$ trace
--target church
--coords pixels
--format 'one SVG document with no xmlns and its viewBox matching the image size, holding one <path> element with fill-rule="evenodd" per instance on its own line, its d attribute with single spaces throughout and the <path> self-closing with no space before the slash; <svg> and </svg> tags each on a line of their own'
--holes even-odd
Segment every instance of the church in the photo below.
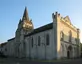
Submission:
<svg viewBox="0 0 82 64">
<path fill-rule="evenodd" d="M 3 52 L 6 56 L 11 57 L 23 58 L 34 59 L 43 59 L 50 60 L 55 59 L 70 58 L 75 58 L 80 57 L 80 39 L 79 35 L 80 37 L 79 33 L 80 35 L 80 30 L 73 25 L 70 20 L 69 16 L 63 17 L 57 12 L 53 13 L 52 14 L 52 20 L 53 20 L 52 22 L 48 24 L 35 29 L 33 24 L 28 15 L 27 7 L 26 9 L 25 7 L 24 13 L 22 19 L 19 20 L 18 28 L 17 29 L 15 33 L 15 37 L 10 39 L 6 42 L 6 45 L 4 45 L 3 50 Z"/>
</svg>

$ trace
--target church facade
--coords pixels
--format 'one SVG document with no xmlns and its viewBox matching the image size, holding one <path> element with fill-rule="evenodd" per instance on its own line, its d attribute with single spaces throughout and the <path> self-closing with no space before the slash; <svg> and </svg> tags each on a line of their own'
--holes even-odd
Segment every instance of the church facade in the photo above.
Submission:
<svg viewBox="0 0 82 64">
<path fill-rule="evenodd" d="M 35 29 L 34 28 L 32 21 L 32 20 L 29 19 L 28 13 L 26 7 L 23 15 L 23 18 L 19 20 L 19 21 L 18 27 L 15 33 L 15 37 L 13 38 L 8 40 L 5 49 L 6 47 L 5 53 L 4 51 L 5 55 L 6 55 L 10 57 L 26 58 L 33 59 L 51 59 L 49 60 L 54 59 L 69 58 L 75 58 L 80 56 L 80 37 L 79 39 L 80 30 L 74 26 L 72 24 L 68 16 L 64 17 L 63 17 L 57 12 L 52 14 L 52 16 L 53 22 L 52 22 L 48 24 Z"/>
</svg>

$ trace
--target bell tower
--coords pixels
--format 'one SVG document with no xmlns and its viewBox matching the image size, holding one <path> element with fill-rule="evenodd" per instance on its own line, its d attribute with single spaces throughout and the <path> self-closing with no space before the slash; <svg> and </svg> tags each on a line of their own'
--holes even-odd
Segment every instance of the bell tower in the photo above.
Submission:
<svg viewBox="0 0 82 64">
<path fill-rule="evenodd" d="M 33 25 L 32 20 L 29 19 L 27 8 L 25 6 L 25 8 L 22 19 L 19 20 L 18 28 L 17 28 L 15 36 L 17 40 L 20 40 L 21 36 L 25 36 L 24 35 L 29 33 L 30 32 L 34 29 Z"/>
<path fill-rule="evenodd" d="M 24 53 L 21 52 L 24 52 L 25 49 L 23 48 L 25 47 L 24 36 L 25 35 L 32 31 L 34 29 L 33 25 L 32 20 L 29 19 L 27 8 L 25 7 L 24 13 L 22 19 L 19 20 L 18 28 L 17 29 L 15 33 L 15 45 L 16 43 L 15 47 L 16 55 L 17 57 L 21 57 L 19 56 L 24 57 L 25 56 Z M 23 45 L 24 45 L 21 51 L 20 50 L 19 48 Z M 21 56 L 21 55 L 22 55 L 23 56 Z"/>
<path fill-rule="evenodd" d="M 27 13 L 27 8 L 25 7 L 24 13 L 22 19 L 23 25 L 23 29 L 27 31 L 29 31 L 33 29 L 33 25 L 32 20 L 29 20 L 28 11 Z"/>
<path fill-rule="evenodd" d="M 16 32 L 16 36 L 18 37 L 17 35 L 20 34 L 19 36 L 21 35 L 25 35 L 26 34 L 34 29 L 33 25 L 32 20 L 29 19 L 29 17 L 28 12 L 26 6 L 25 8 L 22 19 L 19 20 L 18 28 L 17 28 Z"/>
</svg>

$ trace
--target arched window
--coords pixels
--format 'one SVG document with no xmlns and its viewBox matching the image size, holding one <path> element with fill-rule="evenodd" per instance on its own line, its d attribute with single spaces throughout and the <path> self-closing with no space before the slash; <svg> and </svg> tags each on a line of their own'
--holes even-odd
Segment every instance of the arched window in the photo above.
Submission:
<svg viewBox="0 0 82 64">
<path fill-rule="evenodd" d="M 40 40 L 41 42 L 40 36 L 38 36 L 38 46 L 40 46 Z"/>
<path fill-rule="evenodd" d="M 46 45 L 49 45 L 50 40 L 49 35 L 50 34 L 46 34 Z"/>
<path fill-rule="evenodd" d="M 32 36 L 31 42 L 32 48 L 33 46 L 33 38 Z"/>
<path fill-rule="evenodd" d="M 73 32 L 69 31 L 69 42 L 72 42 L 72 33 Z"/>
<path fill-rule="evenodd" d="M 64 34 L 61 30 L 60 35 L 60 40 L 63 41 L 64 39 Z"/>
<path fill-rule="evenodd" d="M 76 37 L 75 40 L 76 44 L 78 44 L 78 39 Z"/>
</svg>

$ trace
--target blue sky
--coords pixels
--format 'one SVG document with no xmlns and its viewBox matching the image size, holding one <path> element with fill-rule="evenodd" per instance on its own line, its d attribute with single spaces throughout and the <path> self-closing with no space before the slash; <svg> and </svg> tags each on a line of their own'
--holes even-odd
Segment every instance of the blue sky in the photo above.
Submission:
<svg viewBox="0 0 82 64">
<path fill-rule="evenodd" d="M 82 0 L 0 0 L 0 43 L 4 42 L 11 38 L 15 36 L 15 32 L 17 28 L 18 22 L 19 24 L 19 19 L 23 17 L 22 16 L 24 11 L 25 6 L 27 7 L 30 19 L 32 19 L 35 29 L 36 28 L 38 27 L 49 23 L 52 22 L 52 13 L 57 11 L 64 17 L 68 15 L 70 18 L 72 24 L 81 29 L 79 30 L 82 31 Z M 80 35 L 82 36 L 82 34 Z M 81 38 L 82 41 L 82 37 Z"/>
</svg>

